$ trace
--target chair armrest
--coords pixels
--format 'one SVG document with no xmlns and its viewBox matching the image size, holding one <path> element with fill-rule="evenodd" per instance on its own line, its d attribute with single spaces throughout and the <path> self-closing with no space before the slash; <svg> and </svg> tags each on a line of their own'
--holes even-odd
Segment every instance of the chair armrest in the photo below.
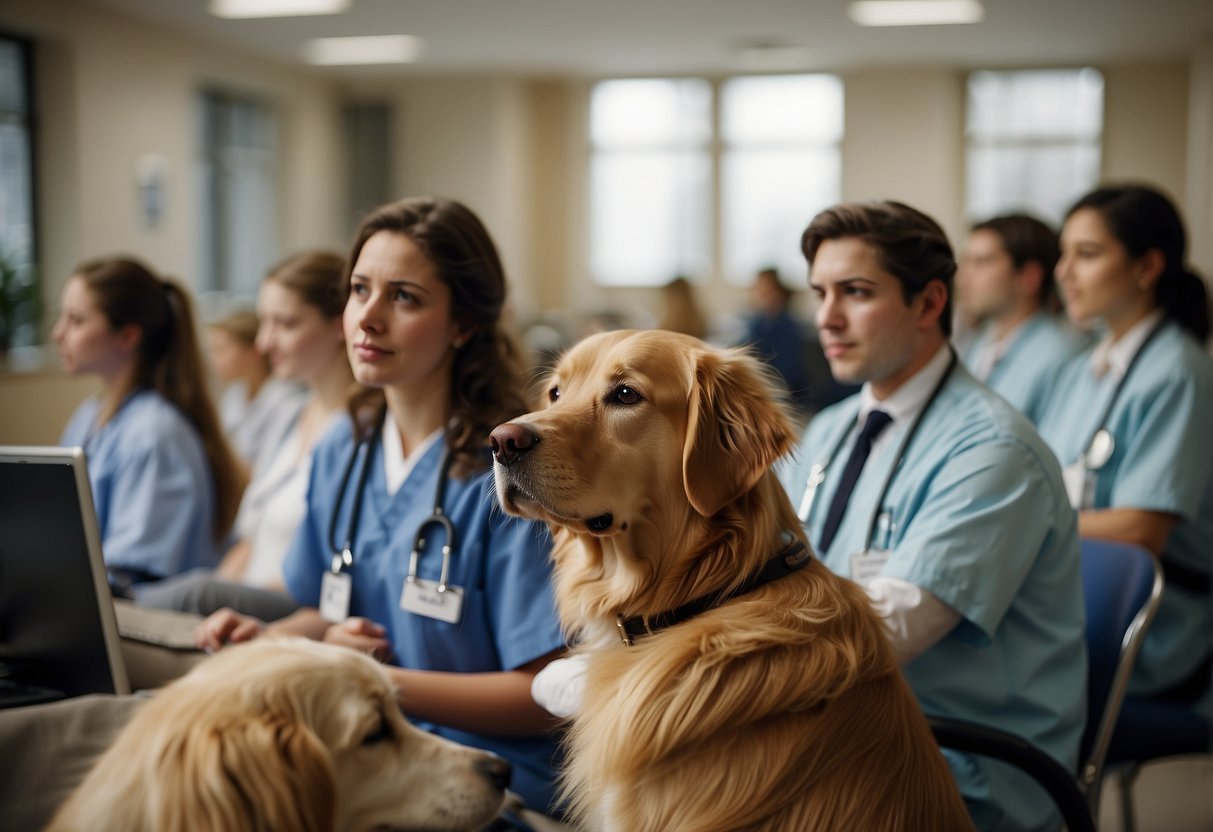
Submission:
<svg viewBox="0 0 1213 832">
<path fill-rule="evenodd" d="M 1069 832 L 1095 832 L 1095 826 L 1083 794 L 1079 788 L 1074 775 L 1053 758 L 1025 739 L 999 729 L 967 721 L 928 716 L 928 722 L 939 745 L 956 751 L 982 755 L 1013 765 L 1035 779 L 1051 797 L 1059 810 Z"/>
</svg>

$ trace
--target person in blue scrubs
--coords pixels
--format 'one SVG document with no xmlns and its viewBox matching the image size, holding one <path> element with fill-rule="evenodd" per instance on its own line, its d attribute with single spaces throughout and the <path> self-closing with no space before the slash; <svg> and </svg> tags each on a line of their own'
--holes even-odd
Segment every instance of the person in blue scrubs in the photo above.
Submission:
<svg viewBox="0 0 1213 832">
<path fill-rule="evenodd" d="M 841 381 L 863 385 L 859 393 L 814 416 L 796 452 L 779 473 L 819 558 L 836 573 L 860 582 L 886 625 L 906 677 L 926 714 L 974 721 L 1018 734 L 1074 771 L 1085 718 L 1086 653 L 1076 517 L 1066 498 L 1059 464 L 1024 417 L 980 383 L 958 362 L 949 345 L 951 284 L 956 264 L 945 234 L 934 220 L 902 203 L 841 204 L 816 215 L 801 238 L 810 268 L 810 287 L 818 300 L 817 321 L 831 370 Z M 1022 772 L 987 759 L 948 751 L 948 760 L 977 828 L 984 830 L 1056 829 L 1061 822 L 1047 797 Z M 843 480 L 855 482 L 848 497 Z"/>
<path fill-rule="evenodd" d="M 142 587 L 192 568 L 215 566 L 233 522 L 245 483 L 245 472 L 223 436 L 203 371 L 189 297 L 177 283 L 162 279 L 136 260 L 114 257 L 81 263 L 64 287 L 61 313 L 51 334 L 68 373 L 99 375 L 103 391 L 79 406 L 64 429 L 60 444 L 84 447 L 109 577 L 117 592 L 137 597 Z"/>
<path fill-rule="evenodd" d="M 386 205 L 363 220 L 348 261 L 344 330 L 353 376 L 364 387 L 349 403 L 353 419 L 335 427 L 318 445 L 313 460 L 304 519 L 287 554 L 284 569 L 286 588 L 305 608 L 268 626 L 227 609 L 213 614 L 199 629 L 200 645 L 212 649 L 268 631 L 341 643 L 388 662 L 403 711 L 427 728 L 452 739 L 499 753 L 514 765 L 513 790 L 538 812 L 554 810 L 555 720 L 531 699 L 531 678 L 565 648 L 551 591 L 548 531 L 541 525 L 505 515 L 495 501 L 487 436 L 495 425 L 527 410 L 516 352 L 500 326 L 507 285 L 494 244 L 478 218 L 462 204 L 444 199 L 416 198 Z M 417 539 L 438 502 L 451 523 L 453 539 L 433 524 Z M 446 573 L 446 591 L 436 589 Z M 440 461 L 449 453 L 449 471 Z"/>
<path fill-rule="evenodd" d="M 1186 236 L 1180 216 L 1168 198 L 1151 187 L 1131 185 L 1100 188 L 1080 199 L 1067 215 L 1062 234 L 1062 254 L 1057 273 L 1068 316 L 1076 322 L 1100 327 L 1101 342 L 1066 366 L 1039 429 L 1065 468 L 1082 536 L 1137 543 L 1161 558 L 1166 584 L 1159 611 L 1148 631 L 1130 680 L 1129 695 L 1175 699 L 1196 705 L 1207 716 L 1213 716 L 1210 669 L 1213 652 L 1213 600 L 1210 596 L 1210 575 L 1213 571 L 1213 444 L 1208 435 L 1213 422 L 1213 362 L 1205 348 L 1210 334 L 1209 299 L 1203 280 L 1185 268 Z M 1091 442 L 1101 428 L 1113 441 Z"/>
<path fill-rule="evenodd" d="M 956 304 L 966 319 L 983 321 L 961 356 L 970 372 L 1023 413 L 1033 424 L 1038 424 L 1060 368 L 1087 345 L 1090 337 L 1058 317 L 1053 273 L 1058 257 L 1057 235 L 1051 228 L 1033 217 L 1017 214 L 993 218 L 972 227 L 956 276 Z"/>
</svg>

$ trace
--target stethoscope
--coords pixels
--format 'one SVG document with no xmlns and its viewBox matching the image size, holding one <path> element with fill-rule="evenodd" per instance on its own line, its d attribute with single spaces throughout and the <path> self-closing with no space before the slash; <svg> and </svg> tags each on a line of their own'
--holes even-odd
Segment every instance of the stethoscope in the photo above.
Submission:
<svg viewBox="0 0 1213 832">
<path fill-rule="evenodd" d="M 1112 433 L 1107 425 L 1116 404 L 1137 361 L 1157 334 L 1162 330 L 1167 319 L 1163 318 L 1150 331 L 1130 360 L 1123 374 L 1118 381 L 1093 433 L 1087 443 L 1085 451 L 1081 453 L 1076 461 L 1089 472 L 1096 472 L 1103 468 L 1111 458 L 1115 450 L 1115 441 Z"/>
<path fill-rule="evenodd" d="M 357 530 L 366 483 L 374 450 L 380 440 L 384 418 L 380 418 L 366 440 L 359 438 L 355 443 L 343 473 L 329 525 L 329 542 L 333 555 L 330 569 L 334 575 L 352 569 L 354 563 L 353 540 Z M 445 540 L 442 550 L 442 565 L 437 592 L 444 593 L 448 587 L 450 561 L 455 545 L 455 529 L 443 506 L 446 485 L 452 460 L 449 447 L 444 444 L 432 513 L 418 527 L 414 537 L 406 583 L 416 582 L 420 552 L 425 548 L 429 533 L 440 530 L 444 533 Z M 355 465 L 360 455 L 362 461 L 343 546 L 339 548 L 336 543 L 338 516 Z"/>
<path fill-rule="evenodd" d="M 892 464 L 876 499 L 868 525 L 862 551 L 869 551 L 882 513 L 881 509 L 903 459 L 927 412 L 935 402 L 958 362 L 955 352 L 949 345 L 949 362 L 944 374 L 936 384 L 918 416 L 909 427 L 898 447 Z M 848 442 L 857 428 L 855 423 L 841 435 L 824 462 L 816 463 L 811 467 L 806 483 L 806 489 L 798 509 L 798 516 L 802 524 L 809 520 L 818 487 L 824 482 L 826 471 L 833 460 Z"/>
</svg>

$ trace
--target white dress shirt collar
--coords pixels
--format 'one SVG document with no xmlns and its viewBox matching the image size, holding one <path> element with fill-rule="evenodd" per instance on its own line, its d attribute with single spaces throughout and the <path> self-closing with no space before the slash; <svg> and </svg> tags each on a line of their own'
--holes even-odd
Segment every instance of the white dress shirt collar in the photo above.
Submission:
<svg viewBox="0 0 1213 832">
<path fill-rule="evenodd" d="M 858 419 L 861 426 L 871 410 L 878 409 L 884 411 L 890 415 L 895 423 L 910 421 L 920 413 L 931 394 L 948 369 L 951 357 L 951 347 L 945 342 L 921 369 L 913 376 L 905 381 L 894 393 L 884 400 L 878 400 L 872 392 L 870 382 L 863 385 L 860 394 L 860 406 Z"/>
<path fill-rule="evenodd" d="M 1123 378 L 1130 364 L 1150 334 L 1161 322 L 1164 313 L 1162 309 L 1155 309 L 1132 327 L 1118 339 L 1114 340 L 1110 332 L 1106 332 L 1090 356 L 1090 366 L 1097 379 L 1109 373 L 1113 379 L 1118 381 Z"/>
</svg>

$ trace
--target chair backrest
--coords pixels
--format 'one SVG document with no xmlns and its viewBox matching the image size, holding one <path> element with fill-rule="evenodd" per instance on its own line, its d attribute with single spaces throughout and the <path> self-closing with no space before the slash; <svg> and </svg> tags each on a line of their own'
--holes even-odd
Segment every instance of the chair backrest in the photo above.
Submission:
<svg viewBox="0 0 1213 832">
<path fill-rule="evenodd" d="M 1158 560 L 1142 547 L 1128 543 L 1084 538 L 1081 542 L 1081 565 L 1087 621 L 1086 632 L 1089 662 L 1087 723 L 1080 755 L 1083 765 L 1079 779 L 1096 811 L 1104 763 L 1132 669 L 1146 632 L 1157 611 L 1163 588 L 1163 574 Z"/>
</svg>

